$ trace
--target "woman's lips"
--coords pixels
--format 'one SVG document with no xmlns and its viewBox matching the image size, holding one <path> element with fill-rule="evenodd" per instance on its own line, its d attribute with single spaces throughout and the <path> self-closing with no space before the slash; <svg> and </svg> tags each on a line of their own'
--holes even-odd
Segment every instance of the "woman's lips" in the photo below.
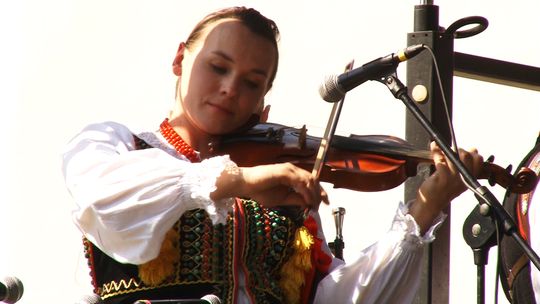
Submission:
<svg viewBox="0 0 540 304">
<path fill-rule="evenodd" d="M 227 115 L 233 115 L 234 112 L 228 108 L 220 105 L 218 104 L 212 103 L 208 103 L 209 106 L 213 109 L 219 112 L 223 113 Z"/>
</svg>

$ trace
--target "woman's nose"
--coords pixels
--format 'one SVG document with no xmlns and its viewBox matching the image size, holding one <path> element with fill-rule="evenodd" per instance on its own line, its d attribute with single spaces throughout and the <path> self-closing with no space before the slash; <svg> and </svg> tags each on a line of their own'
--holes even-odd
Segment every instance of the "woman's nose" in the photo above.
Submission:
<svg viewBox="0 0 540 304">
<path fill-rule="evenodd" d="M 226 96 L 231 97 L 236 96 L 238 93 L 240 81 L 238 78 L 231 75 L 231 76 L 224 78 L 221 83 L 221 93 Z"/>
</svg>

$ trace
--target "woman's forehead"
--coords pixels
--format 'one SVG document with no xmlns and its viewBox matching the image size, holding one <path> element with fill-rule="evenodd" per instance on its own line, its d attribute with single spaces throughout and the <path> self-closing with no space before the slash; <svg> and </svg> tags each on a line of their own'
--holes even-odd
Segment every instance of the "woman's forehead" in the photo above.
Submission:
<svg viewBox="0 0 540 304">
<path fill-rule="evenodd" d="M 199 46 L 206 43 L 208 39 L 215 39 L 220 37 L 224 35 L 239 36 L 241 35 L 245 36 L 246 29 L 250 30 L 248 28 L 241 20 L 233 18 L 225 18 L 223 19 L 219 19 L 205 25 L 205 27 L 201 30 L 201 34 L 195 43 Z M 257 34 L 251 33 L 253 35 Z"/>
<path fill-rule="evenodd" d="M 253 32 L 242 22 L 236 19 L 223 19 L 208 25 L 195 46 L 195 52 L 223 52 L 231 57 L 235 57 L 234 59 L 258 62 L 262 65 L 267 65 L 269 71 L 272 69 L 277 55 L 277 50 L 271 41 L 264 37 Z"/>
</svg>

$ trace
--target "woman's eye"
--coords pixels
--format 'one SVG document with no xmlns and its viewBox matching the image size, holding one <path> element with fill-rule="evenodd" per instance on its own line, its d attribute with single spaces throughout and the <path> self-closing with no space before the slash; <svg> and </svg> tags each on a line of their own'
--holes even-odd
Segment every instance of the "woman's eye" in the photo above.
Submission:
<svg viewBox="0 0 540 304">
<path fill-rule="evenodd" d="M 250 88 L 255 89 L 259 88 L 259 83 L 254 81 L 249 80 L 245 80 L 246 85 Z"/>
<path fill-rule="evenodd" d="M 228 70 L 224 67 L 217 65 L 211 65 L 211 66 L 214 71 L 215 72 L 219 74 L 225 74 L 227 71 Z"/>
</svg>

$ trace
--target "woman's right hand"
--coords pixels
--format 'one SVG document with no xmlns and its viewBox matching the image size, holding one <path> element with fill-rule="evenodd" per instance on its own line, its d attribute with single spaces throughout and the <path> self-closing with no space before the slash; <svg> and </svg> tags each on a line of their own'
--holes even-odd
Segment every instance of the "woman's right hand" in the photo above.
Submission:
<svg viewBox="0 0 540 304">
<path fill-rule="evenodd" d="M 288 205 L 293 205 L 305 208 L 317 210 L 321 200 L 328 205 L 328 198 L 326 193 L 317 179 L 312 176 L 309 172 L 290 163 L 282 163 L 278 164 L 264 165 L 250 167 L 230 167 L 226 168 L 216 182 L 216 190 L 212 192 L 210 197 L 215 200 L 230 197 L 236 197 L 249 198 L 254 200 L 266 207 L 272 207 Z"/>
</svg>

